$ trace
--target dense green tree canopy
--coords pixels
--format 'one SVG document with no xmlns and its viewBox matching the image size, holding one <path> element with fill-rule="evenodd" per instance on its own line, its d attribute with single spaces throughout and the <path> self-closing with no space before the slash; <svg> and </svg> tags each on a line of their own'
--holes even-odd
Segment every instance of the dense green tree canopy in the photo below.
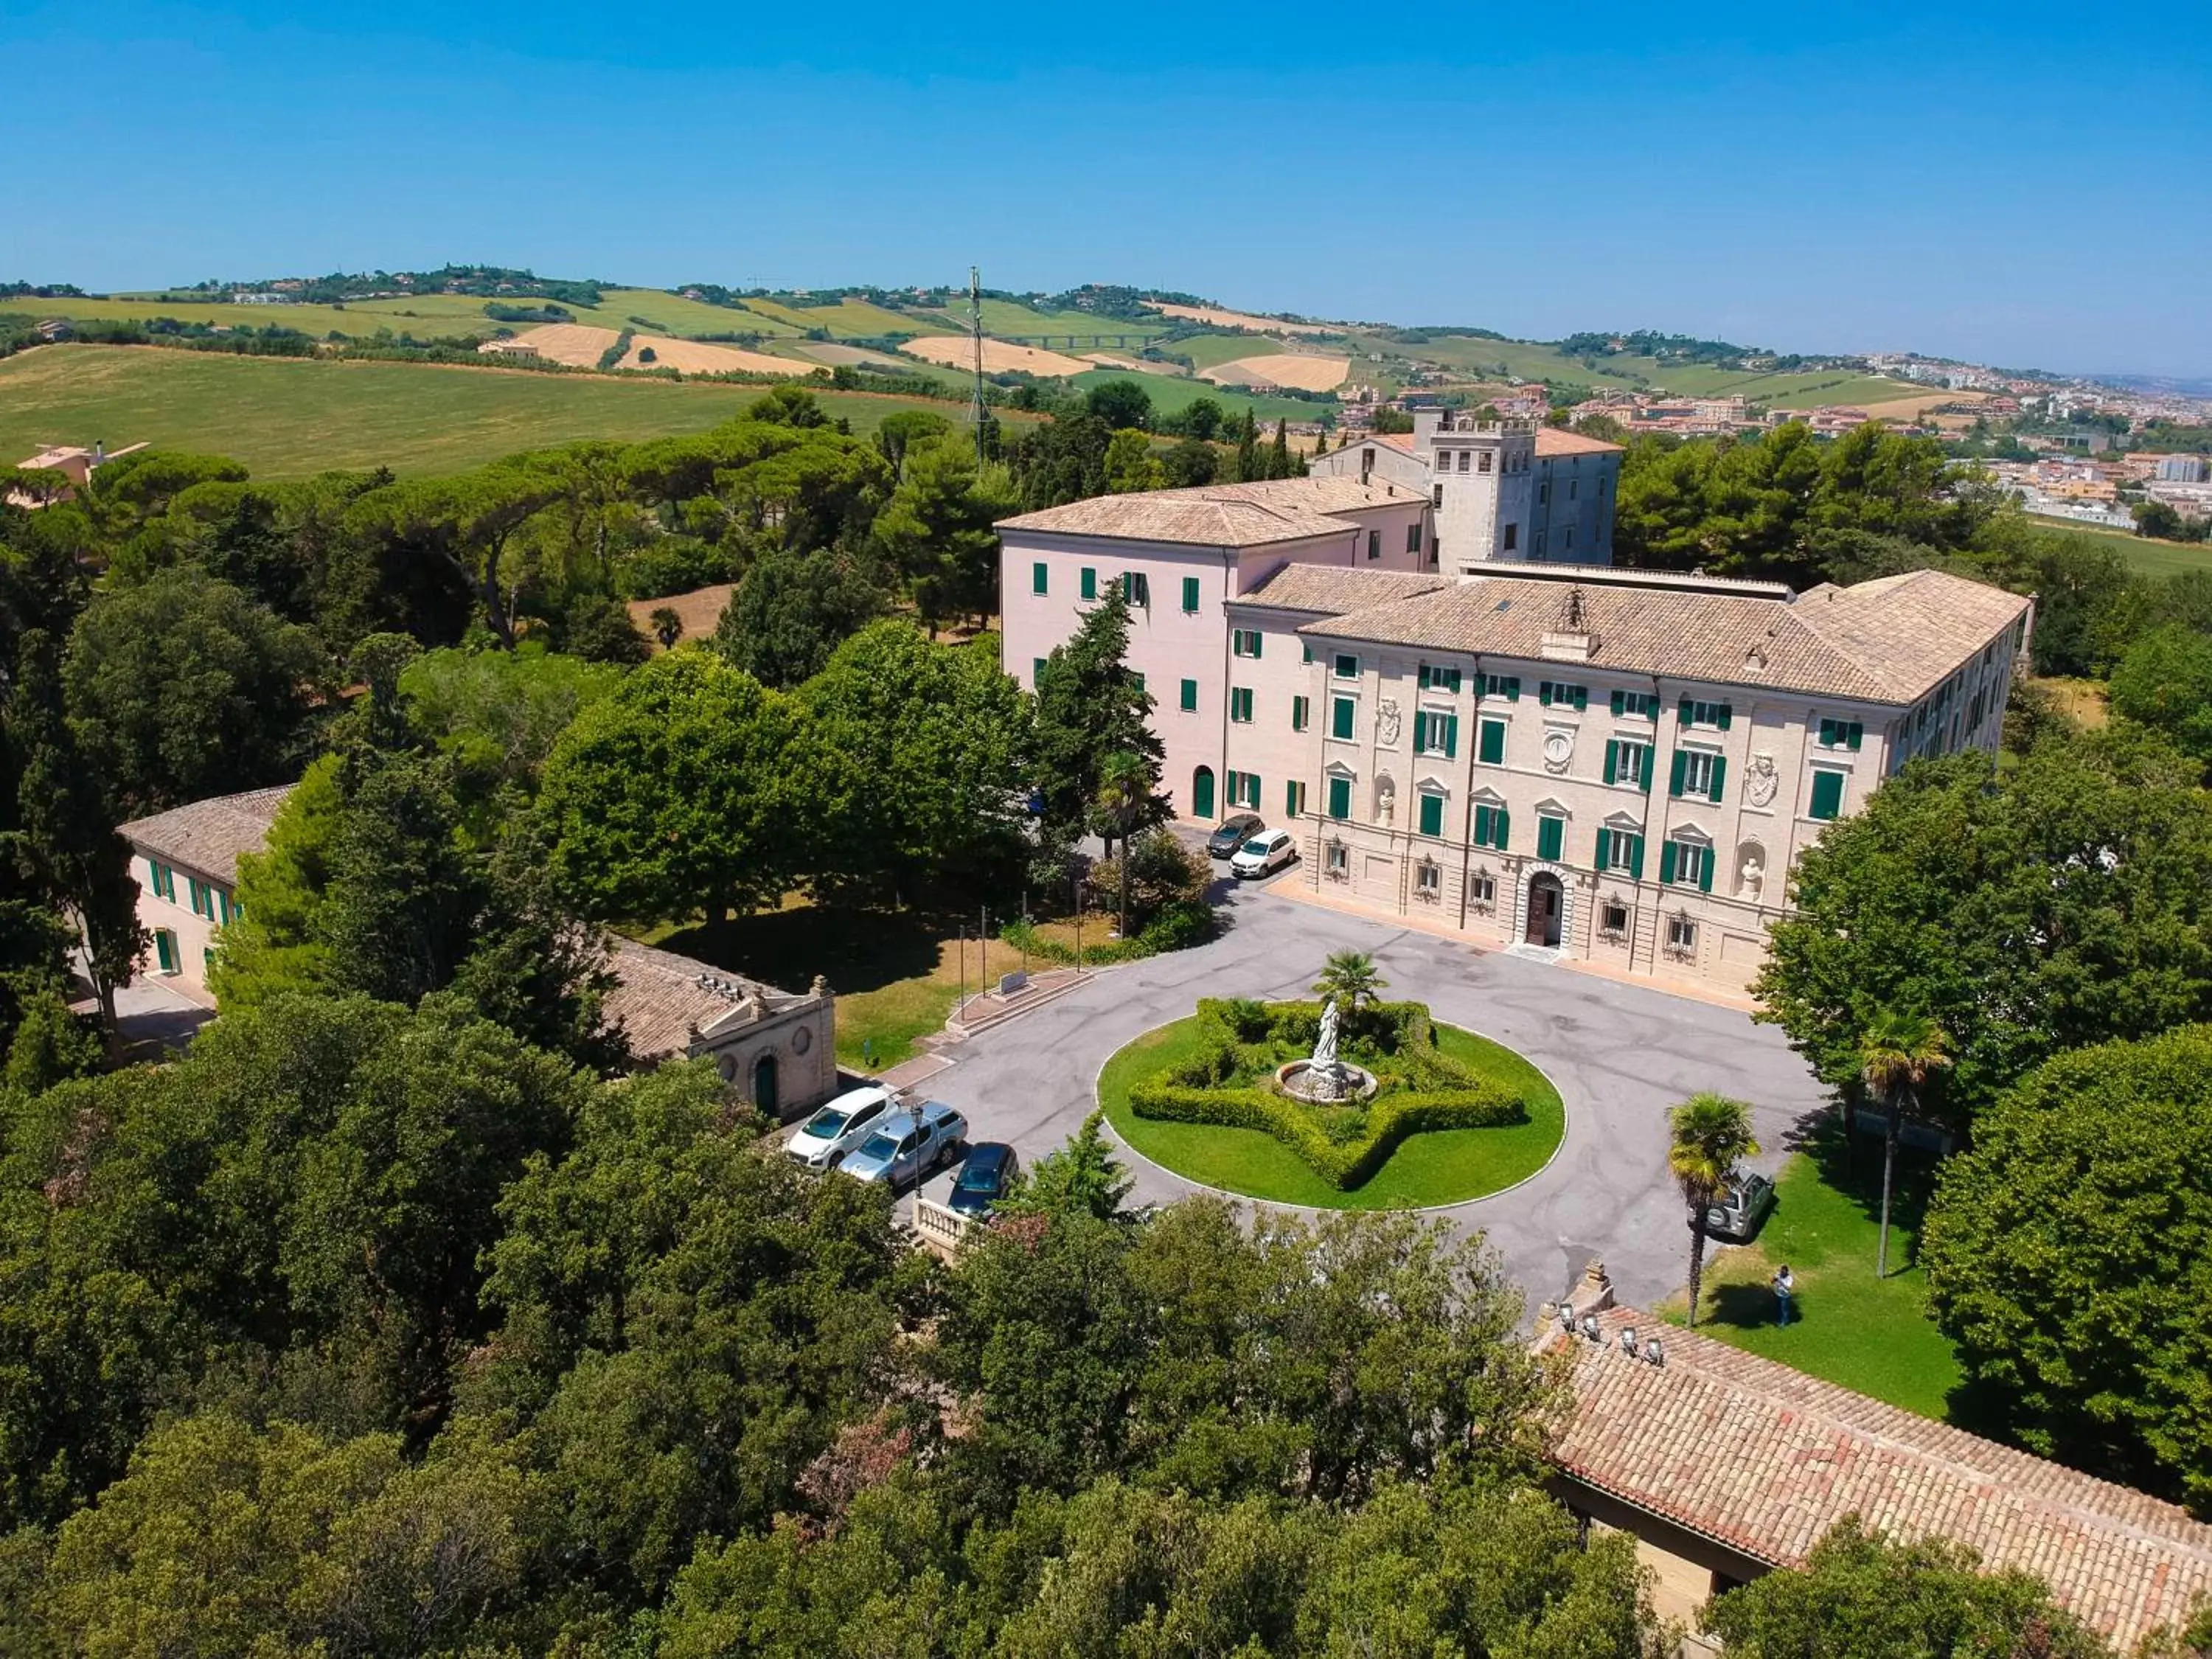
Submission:
<svg viewBox="0 0 2212 1659">
<path fill-rule="evenodd" d="M 778 690 L 791 689 L 820 671 L 835 648 L 884 610 L 886 586 L 881 571 L 862 556 L 834 550 L 808 551 L 774 550 L 761 556 L 738 584 L 718 625 L 712 647 L 732 666 Z"/>
<path fill-rule="evenodd" d="M 2026 1072 L 2062 1050 L 2212 1017 L 2212 892 L 2203 875 L 2212 858 L 2212 801 L 2198 787 L 2198 767 L 2150 738 L 2103 732 L 2051 737 L 2001 769 L 1978 753 L 1912 764 L 1882 785 L 1863 812 L 1832 823 L 1802 856 L 1792 881 L 1796 911 L 1772 926 L 1771 955 L 1756 987 L 1767 1018 L 1781 1025 L 1824 1080 L 1842 1090 L 1856 1085 L 1860 1038 L 1883 1009 L 1931 1018 L 1949 1037 L 1955 1065 L 1923 1103 L 1931 1114 L 1962 1124 Z"/>
<path fill-rule="evenodd" d="M 2157 730 L 2202 764 L 2212 769 L 2212 634 L 2173 623 L 2147 635 L 2130 646 L 2112 671 L 2110 695 L 2112 711 L 2123 718 Z"/>
<path fill-rule="evenodd" d="M 2185 1501 L 2201 1515 L 2212 1515 L 2212 1414 L 2205 1410 L 2205 1379 L 2212 1375 L 2212 1306 L 2197 1291 L 2212 1263 L 2212 1026 L 2196 1025 L 2145 1040 L 2080 1048 L 2049 1060 L 1979 1115 L 1973 1151 L 1945 1164 L 1921 1240 L 1935 1313 L 2002 1427 L 2034 1450 Z"/>
<path fill-rule="evenodd" d="M 1116 754 L 1130 754 L 1150 759 L 1155 768 L 1164 750 L 1147 720 L 1153 702 L 1139 678 L 1125 666 L 1130 623 L 1130 609 L 1118 583 L 1109 585 L 1103 600 L 1087 613 L 1074 636 L 1054 650 L 1038 679 L 1036 710 L 1036 775 L 1048 823 L 1071 832 L 1085 825 L 1101 793 L 1108 763 Z"/>
</svg>

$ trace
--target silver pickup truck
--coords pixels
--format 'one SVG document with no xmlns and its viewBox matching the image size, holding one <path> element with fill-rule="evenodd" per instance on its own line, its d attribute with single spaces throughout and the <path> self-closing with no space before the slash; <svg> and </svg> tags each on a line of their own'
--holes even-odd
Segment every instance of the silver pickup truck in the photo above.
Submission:
<svg viewBox="0 0 2212 1659">
<path fill-rule="evenodd" d="M 944 1164 L 957 1160 L 963 1150 L 968 1127 L 961 1113 L 944 1103 L 931 1101 L 909 1112 L 900 1112 L 888 1118 L 839 1165 L 843 1173 L 862 1181 L 886 1182 L 896 1189 L 923 1180 Z"/>
</svg>

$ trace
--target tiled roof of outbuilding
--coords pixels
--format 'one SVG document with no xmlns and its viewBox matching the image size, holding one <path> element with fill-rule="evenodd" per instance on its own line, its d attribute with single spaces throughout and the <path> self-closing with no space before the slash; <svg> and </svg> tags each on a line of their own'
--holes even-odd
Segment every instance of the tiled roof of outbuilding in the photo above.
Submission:
<svg viewBox="0 0 2212 1659">
<path fill-rule="evenodd" d="M 1421 497 L 1380 480 L 1316 477 L 1106 495 L 1083 500 L 1001 520 L 999 530 L 1033 531 L 1217 547 L 1249 547 L 1351 532 L 1359 528 L 1353 521 L 1329 515 L 1367 507 L 1419 504 Z"/>
<path fill-rule="evenodd" d="M 616 940 L 608 963 L 616 981 L 603 1000 L 602 1017 L 607 1026 L 621 1025 L 633 1054 L 641 1063 L 687 1052 L 693 1030 L 707 1031 L 750 999 L 758 999 L 765 1012 L 775 1012 L 805 999 L 683 956 L 624 939 Z"/>
<path fill-rule="evenodd" d="M 262 851 L 271 823 L 294 786 L 288 784 L 197 801 L 118 826 L 122 836 L 142 852 L 211 878 L 227 887 L 234 887 L 238 878 L 237 859 L 241 854 Z"/>
<path fill-rule="evenodd" d="M 1770 1565 L 1796 1566 L 1833 1523 L 1855 1512 L 1869 1526 L 1905 1540 L 1942 1536 L 1974 1547 L 1990 1569 L 2021 1568 L 2045 1580 L 2057 1601 L 2126 1652 L 2142 1634 L 2185 1620 L 2197 1596 L 2212 1592 L 2212 1528 L 2161 1501 L 1902 1410 L 1618 1306 L 1598 1316 L 1601 1338 L 1595 1343 L 1553 1328 L 1538 1346 L 1561 1358 L 1568 1371 L 1574 1410 L 1552 1449 L 1553 1462 L 1576 1480 Z M 1624 1353 L 1618 1339 L 1626 1327 L 1662 1339 L 1663 1367 Z"/>
<path fill-rule="evenodd" d="M 1965 579 L 1928 570 L 1846 589 L 1823 587 L 1795 598 L 1510 574 L 1502 573 L 1466 580 L 1432 594 L 1379 604 L 1308 625 L 1303 631 L 1353 640 L 1541 661 L 1544 635 L 1567 631 L 1570 595 L 1580 594 L 1583 631 L 1595 641 L 1585 662 L 1589 668 L 1900 704 L 1914 702 L 2029 607 L 2027 599 Z"/>
<path fill-rule="evenodd" d="M 1449 585 L 1450 579 L 1438 574 L 1389 571 L 1288 562 L 1249 589 L 1228 601 L 1230 605 L 1334 616 L 1351 609 L 1407 599 Z"/>
</svg>

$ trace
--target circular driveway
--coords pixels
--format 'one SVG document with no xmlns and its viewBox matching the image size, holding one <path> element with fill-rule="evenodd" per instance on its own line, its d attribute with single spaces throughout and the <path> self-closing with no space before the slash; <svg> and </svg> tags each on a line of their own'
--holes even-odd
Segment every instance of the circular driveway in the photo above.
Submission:
<svg viewBox="0 0 2212 1659">
<path fill-rule="evenodd" d="M 1776 1030 L 1735 1011 L 1499 952 L 1479 952 L 1450 940 L 1246 888 L 1228 897 L 1223 937 L 1202 947 L 1109 969 L 1072 993 L 943 1051 L 955 1063 L 917 1091 L 959 1107 L 969 1119 L 971 1140 L 1008 1140 L 1030 1162 L 1066 1140 L 1095 1104 L 1094 1081 L 1105 1060 L 1140 1033 L 1188 1014 L 1200 996 L 1303 997 L 1333 950 L 1371 953 L 1389 981 L 1388 997 L 1425 1000 L 1438 1018 L 1493 1038 L 1520 1052 L 1551 1076 L 1566 1104 L 1566 1137 L 1549 1166 L 1516 1188 L 1431 1212 L 1466 1232 L 1483 1232 L 1531 1304 L 1563 1294 L 1593 1256 L 1604 1260 L 1623 1300 L 1648 1308 L 1686 1279 L 1689 1236 L 1685 1207 L 1666 1170 L 1666 1109 L 1693 1091 L 1710 1088 L 1753 1103 L 1764 1170 L 1778 1166 L 1790 1131 L 1826 1096 Z M 1169 1202 L 1201 1190 L 1123 1148 L 1139 1201 Z"/>
</svg>

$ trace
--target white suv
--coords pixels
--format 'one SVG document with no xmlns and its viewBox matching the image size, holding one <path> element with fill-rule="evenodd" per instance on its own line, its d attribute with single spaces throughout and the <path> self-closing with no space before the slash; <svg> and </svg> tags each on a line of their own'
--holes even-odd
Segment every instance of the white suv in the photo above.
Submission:
<svg viewBox="0 0 2212 1659">
<path fill-rule="evenodd" d="M 1230 860 L 1232 874 L 1240 878 L 1251 878 L 1268 875 L 1292 862 L 1297 857 L 1294 837 L 1285 830 L 1267 830 L 1246 842 Z"/>
<path fill-rule="evenodd" d="M 787 1143 L 787 1153 L 792 1161 L 811 1170 L 834 1169 L 884 1122 L 892 1109 L 893 1092 L 883 1085 L 868 1085 L 841 1094 L 817 1109 Z"/>
</svg>

